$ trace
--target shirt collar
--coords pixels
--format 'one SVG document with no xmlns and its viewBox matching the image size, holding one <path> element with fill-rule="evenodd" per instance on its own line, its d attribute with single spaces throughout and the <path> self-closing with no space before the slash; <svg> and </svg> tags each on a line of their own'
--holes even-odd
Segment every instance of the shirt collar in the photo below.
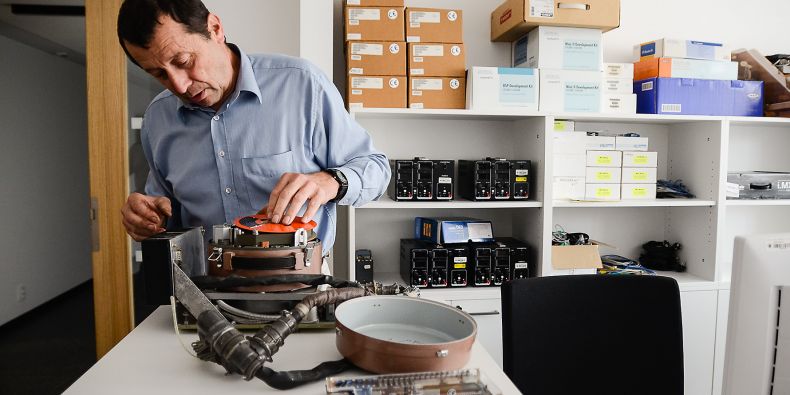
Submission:
<svg viewBox="0 0 790 395">
<path fill-rule="evenodd" d="M 234 44 L 228 43 L 227 46 L 239 56 L 240 62 L 239 71 L 234 91 L 227 100 L 229 104 L 234 102 L 239 96 L 242 91 L 250 92 L 257 97 L 259 103 L 262 103 L 262 96 L 249 58 L 244 51 Z M 186 103 L 179 99 L 178 102 L 178 109 L 186 108 L 189 109 L 201 109 L 201 107 Z"/>
</svg>

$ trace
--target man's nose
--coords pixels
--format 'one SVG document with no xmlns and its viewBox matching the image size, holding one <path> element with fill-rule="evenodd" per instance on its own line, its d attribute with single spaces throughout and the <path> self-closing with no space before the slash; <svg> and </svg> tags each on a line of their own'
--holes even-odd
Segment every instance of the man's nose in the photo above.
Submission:
<svg viewBox="0 0 790 395">
<path fill-rule="evenodd" d="M 187 93 L 188 89 L 191 84 L 191 80 L 185 72 L 181 71 L 176 71 L 174 72 L 169 72 L 168 78 L 170 79 L 173 88 L 177 94 L 183 95 Z"/>
</svg>

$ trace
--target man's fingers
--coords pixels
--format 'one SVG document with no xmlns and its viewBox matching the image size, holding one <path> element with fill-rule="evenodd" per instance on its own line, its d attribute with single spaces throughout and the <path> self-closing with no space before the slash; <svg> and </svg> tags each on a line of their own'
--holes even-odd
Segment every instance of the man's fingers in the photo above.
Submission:
<svg viewBox="0 0 790 395">
<path fill-rule="evenodd" d="M 310 221 L 315 215 L 321 206 L 320 200 L 316 198 L 311 198 L 308 203 L 307 209 L 302 217 L 302 223 L 306 223 Z"/>
<path fill-rule="evenodd" d="M 280 194 L 284 187 L 289 183 L 290 179 L 290 174 L 286 173 L 280 178 L 271 193 L 265 211 L 266 216 L 271 219 L 273 214 L 274 209 Z"/>
<path fill-rule="evenodd" d="M 298 213 L 301 208 L 308 200 L 317 200 L 316 195 L 319 191 L 317 186 L 313 183 L 306 183 L 294 194 L 282 219 L 283 224 L 290 225 Z"/>
<path fill-rule="evenodd" d="M 158 214 L 155 210 L 156 208 L 153 204 L 143 197 L 138 198 L 130 198 L 128 202 L 131 209 L 136 215 L 144 219 L 152 224 L 158 224 L 160 219 Z"/>
<path fill-rule="evenodd" d="M 270 218 L 273 223 L 280 223 L 283 219 L 285 212 L 294 196 L 302 187 L 306 183 L 306 178 L 302 175 L 294 175 L 279 194 L 274 204 L 271 217 Z M 272 203 L 270 199 L 270 208 Z"/>
<path fill-rule="evenodd" d="M 165 216 L 170 217 L 172 216 L 172 211 L 171 204 L 170 200 L 166 197 L 161 196 L 156 198 L 155 198 L 153 202 L 159 213 Z"/>
</svg>

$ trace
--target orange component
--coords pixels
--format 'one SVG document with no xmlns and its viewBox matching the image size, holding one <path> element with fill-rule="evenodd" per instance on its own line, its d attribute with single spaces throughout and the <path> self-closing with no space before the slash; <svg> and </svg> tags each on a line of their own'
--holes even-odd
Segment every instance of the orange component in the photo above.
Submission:
<svg viewBox="0 0 790 395">
<path fill-rule="evenodd" d="M 259 214 L 236 218 L 234 221 L 234 225 L 240 229 L 265 233 L 293 233 L 300 229 L 311 230 L 317 226 L 316 222 L 312 220 L 306 223 L 302 223 L 302 217 L 295 217 L 293 221 L 290 225 L 271 223 L 266 215 Z"/>
</svg>

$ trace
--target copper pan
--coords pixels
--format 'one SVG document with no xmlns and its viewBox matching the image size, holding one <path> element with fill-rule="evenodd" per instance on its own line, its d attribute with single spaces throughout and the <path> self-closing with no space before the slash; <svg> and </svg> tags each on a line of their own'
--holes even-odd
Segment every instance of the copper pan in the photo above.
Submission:
<svg viewBox="0 0 790 395">
<path fill-rule="evenodd" d="M 462 369 L 467 364 L 477 332 L 477 325 L 471 316 L 448 305 L 428 300 L 403 296 L 367 296 L 343 302 L 336 308 L 336 345 L 340 353 L 357 366 L 368 371 L 381 374 Z"/>
</svg>

